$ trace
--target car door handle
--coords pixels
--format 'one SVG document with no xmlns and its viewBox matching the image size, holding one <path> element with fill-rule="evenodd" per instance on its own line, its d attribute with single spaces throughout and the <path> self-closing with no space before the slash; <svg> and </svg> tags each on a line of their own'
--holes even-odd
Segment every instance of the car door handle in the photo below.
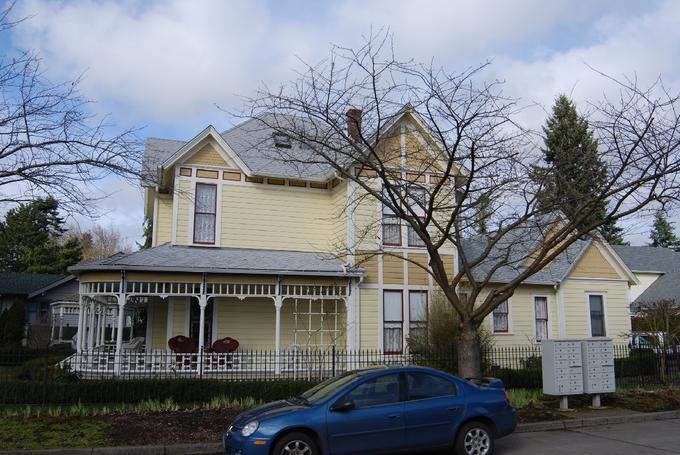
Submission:
<svg viewBox="0 0 680 455">
<path fill-rule="evenodd" d="M 448 407 L 448 409 L 447 407 L 448 411 L 456 411 L 460 409 L 459 407 Z"/>
<path fill-rule="evenodd" d="M 399 418 L 399 415 L 388 415 L 387 418 L 390 419 L 395 419 Z"/>
</svg>

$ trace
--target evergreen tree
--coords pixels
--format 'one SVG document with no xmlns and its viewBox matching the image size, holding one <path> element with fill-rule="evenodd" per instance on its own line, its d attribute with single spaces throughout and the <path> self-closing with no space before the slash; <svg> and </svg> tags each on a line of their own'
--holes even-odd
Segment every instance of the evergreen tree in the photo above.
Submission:
<svg viewBox="0 0 680 455">
<path fill-rule="evenodd" d="M 585 210 L 589 215 L 582 221 L 583 228 L 606 217 L 607 206 L 605 201 L 599 201 L 594 204 L 590 201 L 596 200 L 603 182 L 608 178 L 605 165 L 600 158 L 598 152 L 598 143 L 589 127 L 588 121 L 577 113 L 575 104 L 565 95 L 560 95 L 555 102 L 552 113 L 543 129 L 545 136 L 544 158 L 549 167 L 536 167 L 533 177 L 543 183 L 543 189 L 538 197 L 540 207 L 547 212 L 559 210 L 571 217 L 575 217 Z M 619 244 L 623 242 L 622 231 L 613 221 L 600 228 L 600 232 L 609 243 Z"/>
<path fill-rule="evenodd" d="M 82 256 L 82 248 L 78 239 L 74 236 L 64 239 L 63 218 L 59 216 L 57 201 L 51 198 L 38 199 L 30 203 L 22 204 L 7 212 L 4 221 L 0 221 L 0 271 L 46 273 L 64 273 L 68 267 L 80 261 Z"/>
<path fill-rule="evenodd" d="M 656 213 L 650 237 L 651 243 L 648 245 L 655 247 L 673 248 L 679 245 L 678 239 L 673 230 L 672 223 L 667 218 L 663 210 L 664 209 L 659 209 Z"/>
<path fill-rule="evenodd" d="M 140 250 L 151 248 L 152 244 L 153 222 L 151 218 L 145 217 L 143 224 L 143 229 L 144 243 L 135 242 Z"/>
<path fill-rule="evenodd" d="M 610 221 L 600 227 L 600 232 L 607 242 L 612 245 L 629 245 L 629 242 L 625 241 L 623 234 L 624 229 L 618 226 L 615 221 Z"/>
</svg>

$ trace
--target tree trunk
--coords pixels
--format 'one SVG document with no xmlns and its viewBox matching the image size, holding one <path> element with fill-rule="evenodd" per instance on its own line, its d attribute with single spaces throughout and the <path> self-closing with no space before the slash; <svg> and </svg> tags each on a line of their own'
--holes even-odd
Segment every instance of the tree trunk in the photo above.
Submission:
<svg viewBox="0 0 680 455">
<path fill-rule="evenodd" d="M 458 375 L 463 378 L 477 377 L 481 376 L 481 351 L 480 340 L 477 332 L 477 328 L 472 322 L 462 322 L 460 337 L 458 344 Z"/>
</svg>

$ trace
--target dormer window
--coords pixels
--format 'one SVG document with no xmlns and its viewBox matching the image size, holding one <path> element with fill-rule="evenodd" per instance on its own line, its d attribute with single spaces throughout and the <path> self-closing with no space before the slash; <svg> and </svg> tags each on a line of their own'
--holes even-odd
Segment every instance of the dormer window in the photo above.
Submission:
<svg viewBox="0 0 680 455">
<path fill-rule="evenodd" d="M 274 132 L 273 135 L 274 142 L 276 147 L 285 148 L 291 148 L 291 138 L 287 135 L 284 133 L 278 132 Z"/>
</svg>

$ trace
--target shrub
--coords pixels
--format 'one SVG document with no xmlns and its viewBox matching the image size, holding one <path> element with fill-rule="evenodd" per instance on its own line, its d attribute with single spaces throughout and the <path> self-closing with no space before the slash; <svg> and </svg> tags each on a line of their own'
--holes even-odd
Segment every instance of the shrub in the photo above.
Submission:
<svg viewBox="0 0 680 455">
<path fill-rule="evenodd" d="M 21 343 L 24 336 L 25 318 L 25 314 L 26 310 L 25 305 L 25 301 L 21 299 L 17 299 L 11 306 L 0 315 L 0 346 L 16 348 L 21 347 Z"/>
<path fill-rule="evenodd" d="M 77 375 L 64 368 L 60 367 L 58 364 L 64 357 L 60 355 L 55 356 L 41 357 L 25 362 L 19 369 L 17 373 L 17 378 L 21 380 L 36 381 L 50 381 L 71 382 L 77 379 Z"/>
<path fill-rule="evenodd" d="M 138 380 L 82 380 L 74 382 L 6 381 L 0 382 L 0 404 L 57 404 L 64 405 L 82 403 L 137 403 L 147 400 L 172 400 L 177 403 L 206 402 L 218 397 L 228 397 L 234 401 L 250 397 L 263 401 L 272 401 L 298 395 L 315 384 L 314 382 L 273 381 L 269 382 L 257 381 L 232 382 L 228 381 L 192 379 L 140 379 Z"/>
<path fill-rule="evenodd" d="M 615 359 L 615 369 L 617 377 L 646 376 L 656 375 L 657 371 L 657 354 L 651 349 L 636 349 L 631 350 L 628 357 Z"/>
</svg>

